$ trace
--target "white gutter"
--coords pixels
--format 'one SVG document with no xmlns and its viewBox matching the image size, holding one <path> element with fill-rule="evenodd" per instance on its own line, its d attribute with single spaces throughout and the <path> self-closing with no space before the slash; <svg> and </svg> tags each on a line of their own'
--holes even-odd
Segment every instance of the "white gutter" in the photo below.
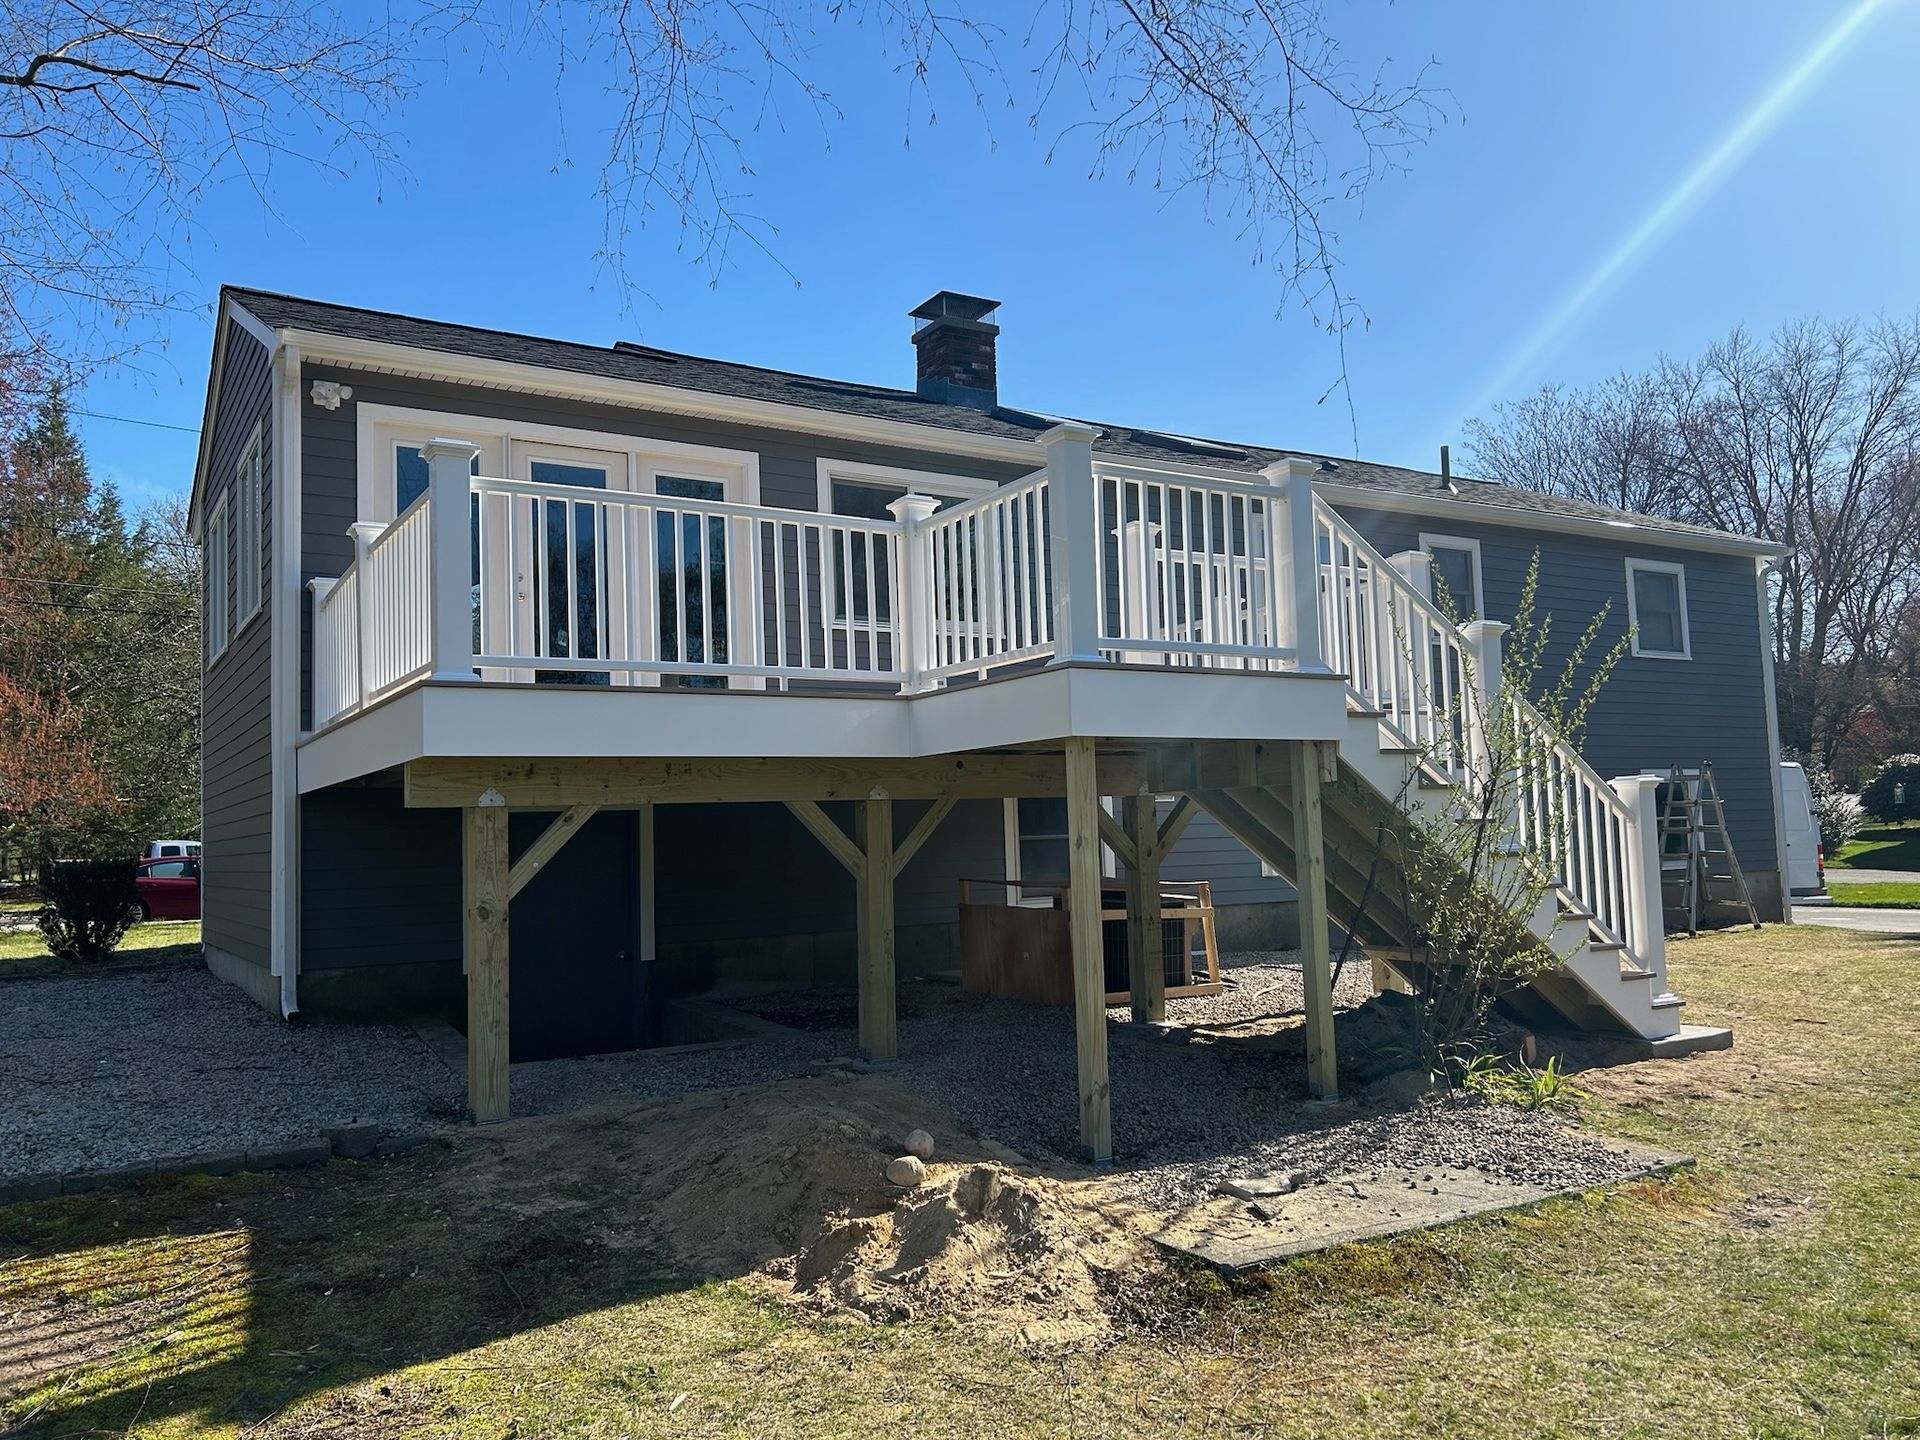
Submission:
<svg viewBox="0 0 1920 1440">
<path fill-rule="evenodd" d="M 1457 496 L 1425 498 L 1398 491 L 1315 480 L 1315 490 L 1332 504 L 1436 518 L 1462 520 L 1527 530 L 1578 535 L 1623 544 L 1645 544 L 1773 559 L 1785 552 L 1781 546 L 1768 541 L 1720 532 L 1678 531 L 1661 527 L 1657 522 L 1637 523 L 1629 519 L 1600 520 L 1488 503 Z"/>
</svg>

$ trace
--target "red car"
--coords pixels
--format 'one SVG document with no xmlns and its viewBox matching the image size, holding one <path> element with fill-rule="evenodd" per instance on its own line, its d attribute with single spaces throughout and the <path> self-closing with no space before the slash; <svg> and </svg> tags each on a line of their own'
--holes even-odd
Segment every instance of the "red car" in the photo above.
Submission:
<svg viewBox="0 0 1920 1440">
<path fill-rule="evenodd" d="M 194 920 L 200 918 L 200 861 L 198 857 L 168 857 L 139 861 L 136 868 L 136 886 L 143 920 Z"/>
</svg>

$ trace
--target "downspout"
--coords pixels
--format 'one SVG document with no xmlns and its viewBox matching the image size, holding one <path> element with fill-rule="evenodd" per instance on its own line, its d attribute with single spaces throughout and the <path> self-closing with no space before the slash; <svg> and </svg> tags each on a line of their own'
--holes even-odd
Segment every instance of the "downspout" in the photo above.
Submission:
<svg viewBox="0 0 1920 1440">
<path fill-rule="evenodd" d="M 1778 564 L 1778 557 L 1762 557 L 1756 560 L 1756 583 L 1764 710 L 1770 767 L 1769 788 L 1772 804 L 1776 864 L 1779 883 L 1782 923 L 1792 923 L 1792 900 L 1786 853 L 1783 788 L 1780 767 L 1780 740 L 1775 679 L 1769 584 L 1769 576 Z"/>
<path fill-rule="evenodd" d="M 299 931 L 299 841 L 296 748 L 300 732 L 301 580 L 300 351 L 283 340 L 273 355 L 273 539 L 272 562 L 273 603 L 270 658 L 271 830 L 270 920 L 272 968 L 278 976 L 282 1017 L 292 1021 L 298 1015 Z"/>
</svg>

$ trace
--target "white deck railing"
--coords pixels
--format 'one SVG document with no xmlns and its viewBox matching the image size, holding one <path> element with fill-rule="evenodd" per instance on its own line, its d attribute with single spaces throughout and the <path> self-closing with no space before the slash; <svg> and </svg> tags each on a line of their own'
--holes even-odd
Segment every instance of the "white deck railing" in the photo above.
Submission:
<svg viewBox="0 0 1920 1440">
<path fill-rule="evenodd" d="M 900 650 L 896 618 L 900 535 L 896 524 L 703 500 L 476 477 L 471 488 L 478 497 L 473 548 L 476 648 L 471 662 L 485 678 L 555 679 L 566 674 L 601 683 L 657 684 L 662 675 L 874 681 L 894 678 Z"/>
<path fill-rule="evenodd" d="M 1284 496 L 1270 483 L 1188 476 L 1100 462 L 1096 475 L 1102 542 L 1098 548 L 1102 647 L 1129 661 L 1191 666 L 1272 669 L 1295 660 L 1286 622 Z"/>
<path fill-rule="evenodd" d="M 757 685 L 812 680 L 918 691 L 1004 667 L 1057 658 L 1222 669 L 1316 668 L 1317 646 L 1302 660 L 1300 614 L 1291 493 L 1311 494 L 1307 468 L 1282 466 L 1262 477 L 1093 463 L 1087 432 L 1064 426 L 1046 438 L 1048 467 L 942 512 L 932 498 L 908 495 L 885 520 L 470 475 L 470 448 L 436 441 L 429 450 L 430 486 L 392 525 L 355 525 L 356 560 L 337 581 L 315 581 L 313 724 L 318 727 L 420 677 L 552 683 Z"/>
<path fill-rule="evenodd" d="M 926 576 L 928 602 L 924 641 L 929 662 L 920 678 L 927 682 L 1051 655 L 1054 642 L 1048 547 L 1048 493 L 1046 472 L 1039 472 L 924 519 L 915 529 L 912 545 Z"/>
</svg>

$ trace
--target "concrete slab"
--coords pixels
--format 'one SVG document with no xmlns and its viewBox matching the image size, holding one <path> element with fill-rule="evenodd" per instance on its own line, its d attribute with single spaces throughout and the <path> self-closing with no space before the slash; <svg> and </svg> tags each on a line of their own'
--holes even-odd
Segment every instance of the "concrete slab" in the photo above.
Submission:
<svg viewBox="0 0 1920 1440">
<path fill-rule="evenodd" d="M 1920 937 L 1920 909 L 1890 909 L 1832 906 L 1796 906 L 1792 910 L 1793 923 L 1825 926 L 1867 932 Z"/>
<path fill-rule="evenodd" d="M 1582 1192 L 1578 1187 L 1555 1189 L 1519 1182 L 1470 1166 L 1420 1170 L 1384 1166 L 1335 1176 L 1288 1194 L 1245 1201 L 1224 1195 L 1174 1215 L 1152 1238 L 1161 1247 L 1202 1261 L 1226 1273 L 1235 1273 L 1354 1242 L 1375 1239 L 1503 1212 Z M 1693 1162 L 1689 1157 L 1631 1144 L 1627 1147 L 1640 1166 L 1628 1179 L 1664 1175 Z"/>
<path fill-rule="evenodd" d="M 1683 1024 L 1675 1036 L 1651 1039 L 1626 1035 L 1610 1036 L 1594 1032 L 1540 1032 L 1535 1039 L 1541 1055 L 1562 1054 L 1571 1063 L 1581 1068 L 1628 1063 L 1651 1059 L 1674 1059 L 1705 1052 L 1733 1049 L 1734 1033 L 1730 1028 Z"/>
</svg>

